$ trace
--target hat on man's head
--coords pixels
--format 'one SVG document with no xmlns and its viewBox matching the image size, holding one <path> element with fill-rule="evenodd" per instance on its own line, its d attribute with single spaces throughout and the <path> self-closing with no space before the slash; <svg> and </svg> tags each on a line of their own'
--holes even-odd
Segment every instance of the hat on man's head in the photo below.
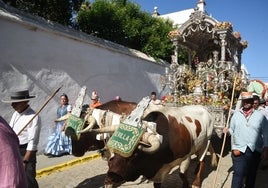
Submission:
<svg viewBox="0 0 268 188">
<path fill-rule="evenodd" d="M 7 103 L 12 103 L 19 102 L 28 101 L 32 98 L 35 98 L 35 96 L 30 96 L 29 94 L 29 90 L 25 90 L 21 91 L 17 91 L 13 92 L 10 93 L 10 97 L 3 99 L 2 98 L 2 102 Z"/>
<path fill-rule="evenodd" d="M 253 100 L 255 101 L 256 100 L 260 101 L 260 97 L 257 95 L 253 93 Z"/>
<path fill-rule="evenodd" d="M 253 93 L 251 92 L 242 92 L 241 94 L 241 98 L 242 100 L 249 99 L 253 99 Z"/>
<path fill-rule="evenodd" d="M 265 99 L 261 98 L 259 104 L 266 104 L 266 103 Z"/>
<path fill-rule="evenodd" d="M 93 91 L 92 94 L 91 99 L 94 100 L 99 98 L 99 96 L 98 96 L 96 91 Z"/>
</svg>

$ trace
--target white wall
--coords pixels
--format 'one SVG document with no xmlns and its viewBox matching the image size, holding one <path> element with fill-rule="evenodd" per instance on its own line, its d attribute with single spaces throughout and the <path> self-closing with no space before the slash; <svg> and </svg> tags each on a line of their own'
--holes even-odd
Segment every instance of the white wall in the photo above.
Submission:
<svg viewBox="0 0 268 188">
<path fill-rule="evenodd" d="M 56 116 L 56 109 L 59 104 L 59 97 L 63 92 L 69 96 L 71 105 L 74 102 L 82 86 L 87 86 L 87 96 L 84 103 L 90 103 L 89 97 L 92 91 L 96 90 L 100 96 L 102 104 L 112 99 L 118 94 L 123 100 L 139 102 L 142 97 L 149 95 L 151 91 L 161 92 L 160 75 L 164 73 L 164 66 L 152 62 L 150 58 L 141 53 L 146 59 L 142 58 L 134 51 L 112 43 L 108 41 L 101 40 L 70 29 L 50 23 L 16 12 L 12 9 L 3 9 L 0 6 L 0 49 L 1 53 L 0 58 L 0 98 L 6 97 L 11 90 L 29 89 L 31 93 L 38 97 L 30 101 L 31 106 L 37 111 L 54 91 L 61 86 L 62 87 L 58 94 L 50 101 L 40 114 L 42 121 L 42 125 L 39 148 L 39 152 L 43 150 L 47 142 L 47 138 L 51 132 L 53 123 Z M 10 104 L 0 103 L 0 115 L 9 121 L 13 111 Z"/>
</svg>

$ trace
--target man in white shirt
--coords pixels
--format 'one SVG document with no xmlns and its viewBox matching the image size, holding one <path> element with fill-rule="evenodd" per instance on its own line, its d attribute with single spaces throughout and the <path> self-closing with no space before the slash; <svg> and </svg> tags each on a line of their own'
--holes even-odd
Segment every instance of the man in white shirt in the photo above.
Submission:
<svg viewBox="0 0 268 188">
<path fill-rule="evenodd" d="M 35 111 L 31 108 L 29 104 L 28 104 L 30 99 L 36 96 L 30 96 L 28 90 L 24 90 L 22 91 L 12 92 L 8 99 L 3 99 L 2 102 L 7 103 L 11 103 L 11 105 L 15 111 L 13 114 L 9 124 L 14 131 L 17 135 L 19 139 L 20 147 L 20 151 L 23 161 L 24 168 L 26 172 L 27 176 L 28 188 L 38 188 L 38 184 L 35 178 L 36 176 L 36 158 L 37 146 L 39 141 L 40 129 L 40 118 L 37 116 L 35 116 Z"/>
<path fill-rule="evenodd" d="M 160 105 L 161 104 L 161 100 L 157 99 L 156 92 L 152 91 L 154 92 L 151 92 L 151 99 L 150 104 Z"/>
</svg>

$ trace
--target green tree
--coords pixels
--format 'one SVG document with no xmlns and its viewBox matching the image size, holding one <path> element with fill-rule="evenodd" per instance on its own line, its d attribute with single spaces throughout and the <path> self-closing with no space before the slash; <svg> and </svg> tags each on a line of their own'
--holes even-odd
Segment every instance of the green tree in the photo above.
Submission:
<svg viewBox="0 0 268 188">
<path fill-rule="evenodd" d="M 172 23 L 158 18 L 152 17 L 149 13 L 141 11 L 140 6 L 127 0 L 95 0 L 95 2 L 91 4 L 88 2 L 84 3 L 78 13 L 77 19 L 79 26 L 82 31 L 123 45 L 143 52 L 157 59 L 160 58 L 170 62 L 170 58 L 173 51 L 173 47 L 171 42 L 167 36 L 172 29 Z"/>
<path fill-rule="evenodd" d="M 168 33 L 172 30 L 172 23 L 152 16 L 149 13 L 141 11 L 140 5 L 131 2 L 127 0 L 95 0 L 92 4 L 87 0 L 9 0 L 5 0 L 3 1 L 21 10 L 67 26 L 70 26 L 92 35 L 112 41 L 120 44 L 143 52 L 157 59 L 163 59 L 170 62 L 170 58 L 173 53 L 173 47 L 171 42 L 167 37 Z M 73 18 L 77 13 L 77 18 Z"/>
<path fill-rule="evenodd" d="M 4 0 L 4 2 L 9 4 L 14 7 L 18 8 L 18 9 L 32 14 L 36 16 L 39 16 L 52 21 L 57 22 L 66 26 L 68 25 L 72 25 L 72 21 L 73 13 L 74 13 L 79 10 L 79 9 L 81 5 L 84 0 Z"/>
</svg>

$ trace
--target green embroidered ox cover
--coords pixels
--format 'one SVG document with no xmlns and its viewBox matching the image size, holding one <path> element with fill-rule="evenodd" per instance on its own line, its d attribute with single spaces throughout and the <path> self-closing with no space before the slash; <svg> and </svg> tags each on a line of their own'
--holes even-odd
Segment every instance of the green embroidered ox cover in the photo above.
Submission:
<svg viewBox="0 0 268 188">
<path fill-rule="evenodd" d="M 67 125 L 65 130 L 65 134 L 68 136 L 71 136 L 73 138 L 78 139 L 80 138 L 80 134 L 76 133 L 79 131 L 83 129 L 85 122 L 85 120 L 76 116 L 72 114 L 71 113 L 67 121 Z"/>
<path fill-rule="evenodd" d="M 107 144 L 108 148 L 112 150 L 112 151 L 121 155 L 124 157 L 128 157 L 132 155 L 133 152 L 137 146 L 144 132 L 144 130 L 140 128 L 130 125 L 122 123 L 121 123 L 118 128 L 113 134 L 111 138 L 109 140 Z"/>
</svg>

